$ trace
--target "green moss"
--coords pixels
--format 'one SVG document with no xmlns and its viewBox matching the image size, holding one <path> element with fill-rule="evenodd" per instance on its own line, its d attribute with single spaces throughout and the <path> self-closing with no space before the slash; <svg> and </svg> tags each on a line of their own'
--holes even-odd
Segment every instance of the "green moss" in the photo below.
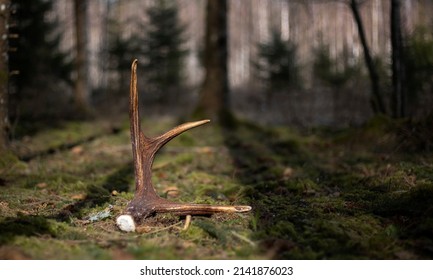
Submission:
<svg viewBox="0 0 433 280">
<path fill-rule="evenodd" d="M 269 234 L 275 237 L 283 238 L 288 239 L 295 239 L 296 241 L 298 234 L 293 224 L 289 221 L 279 221 L 274 225 L 272 225 L 269 229 Z"/>
<path fill-rule="evenodd" d="M 195 221 L 187 230 L 183 231 L 180 233 L 180 237 L 187 240 L 200 243 L 203 239 L 207 237 L 207 234 L 205 230 L 204 230 L 200 227 L 195 225 Z"/>
<path fill-rule="evenodd" d="M 297 178 L 293 180 L 288 180 L 285 184 L 286 188 L 290 191 L 299 194 L 303 193 L 313 195 L 317 192 L 321 190 L 321 189 L 315 182 L 310 179 L 306 178 Z"/>
<path fill-rule="evenodd" d="M 179 248 L 176 248 L 176 242 L 172 243 L 163 237 L 163 238 L 152 239 L 148 240 L 141 240 L 135 244 L 131 244 L 126 247 L 126 251 L 130 254 L 136 259 L 152 259 L 150 260 L 159 259 L 169 260 L 174 259 L 184 259 L 191 254 L 190 249 L 179 246 Z"/>
<path fill-rule="evenodd" d="M 40 216 L 30 216 L 19 213 L 17 217 L 5 218 L 1 220 L 0 225 L 1 230 L 0 239 L 0 245 L 11 243 L 15 238 L 21 236 L 47 235 L 55 238 L 57 226 L 53 226 L 52 222 L 44 217 Z"/>
<path fill-rule="evenodd" d="M 7 168 L 10 168 L 15 165 L 19 163 L 19 159 L 18 158 L 13 152 L 7 150 L 5 151 L 1 151 L 0 164 L 0 171 L 1 171 Z"/>
<path fill-rule="evenodd" d="M 32 258 L 99 259 L 121 258 L 152 259 L 183 259 L 234 258 L 257 259 L 265 258 L 288 259 L 370 259 L 429 258 L 433 256 L 432 232 L 433 178 L 431 155 L 407 154 L 395 147 L 395 129 L 400 126 L 392 121 L 376 119 L 363 127 L 334 132 L 321 130 L 300 132 L 286 127 L 265 127 L 240 121 L 234 130 L 223 129 L 213 124 L 190 131 L 183 137 L 170 144 L 156 156 L 152 179 L 160 194 L 168 187 L 177 187 L 178 193 L 174 200 L 225 205 L 246 204 L 253 206 L 252 214 L 220 214 L 207 217 L 194 217 L 189 230 L 181 231 L 180 226 L 167 228 L 181 220 L 171 215 L 157 215 L 146 220 L 154 229 L 153 233 L 120 233 L 115 225 L 115 217 L 123 212 L 128 202 L 133 197 L 134 177 L 128 130 L 84 142 L 76 149 L 59 149 L 24 163 L 10 159 L 21 168 L 0 169 L 0 186 L 3 190 L 0 194 L 0 245 L 15 246 Z M 86 138 L 98 123 L 61 125 L 54 130 L 41 131 L 28 140 L 30 150 L 48 150 L 53 143 L 43 138 L 59 135 L 61 143 Z M 172 120 L 146 122 L 142 125 L 148 135 L 157 135 L 176 125 Z M 105 209 L 109 205 L 113 205 L 112 217 L 89 224 L 86 217 Z M 234 232 L 246 238 L 235 237 Z"/>
<path fill-rule="evenodd" d="M 213 222 L 206 220 L 202 219 L 198 219 L 194 221 L 195 225 L 202 229 L 205 232 L 211 237 L 215 238 L 216 239 L 224 245 L 227 241 L 227 231 L 226 231 Z"/>
<path fill-rule="evenodd" d="M 16 240 L 14 244 L 20 247 L 26 255 L 30 256 L 33 259 L 80 259 L 78 260 L 87 259 L 110 259 L 111 257 L 107 251 L 107 250 L 91 242 L 82 242 L 58 240 L 52 238 L 44 239 L 32 237 L 30 238 L 20 238 Z"/>
</svg>

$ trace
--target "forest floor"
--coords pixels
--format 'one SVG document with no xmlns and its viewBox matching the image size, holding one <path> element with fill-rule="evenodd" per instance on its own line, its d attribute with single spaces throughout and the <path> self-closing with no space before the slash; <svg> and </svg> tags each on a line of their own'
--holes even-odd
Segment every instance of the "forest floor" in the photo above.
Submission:
<svg viewBox="0 0 433 280">
<path fill-rule="evenodd" d="M 178 201 L 227 205 L 232 204 L 244 204 L 253 206 L 252 212 L 247 214 L 220 214 L 207 217 L 196 216 L 187 230 L 182 229 L 186 218 L 169 215 L 159 215 L 150 218 L 134 233 L 120 233 L 115 224 L 115 219 L 133 196 L 134 180 L 128 121 L 114 127 L 100 122 L 74 122 L 61 124 L 57 127 L 36 131 L 12 143 L 15 154 L 0 156 L 0 259 L 431 259 L 433 255 L 433 156 L 430 138 L 415 134 L 417 126 L 376 118 L 362 127 L 335 131 L 318 130 L 300 131 L 285 127 L 265 127 L 242 122 L 232 129 L 223 129 L 212 123 L 185 133 L 171 142 L 157 154 L 153 169 L 153 181 L 160 195 Z M 170 119 L 143 122 L 143 128 L 150 135 L 158 135 L 177 124 Z"/>
</svg>

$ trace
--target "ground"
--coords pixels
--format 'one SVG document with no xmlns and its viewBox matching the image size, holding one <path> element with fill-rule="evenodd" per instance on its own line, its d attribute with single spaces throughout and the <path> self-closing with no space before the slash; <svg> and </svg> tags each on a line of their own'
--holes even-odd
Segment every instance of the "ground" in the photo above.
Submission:
<svg viewBox="0 0 433 280">
<path fill-rule="evenodd" d="M 412 137 L 415 124 L 401 123 L 378 117 L 361 127 L 334 131 L 322 129 L 298 130 L 286 127 L 261 126 L 241 121 L 234 128 L 224 129 L 212 123 L 185 133 L 171 142 L 157 154 L 153 170 L 153 182 L 160 194 L 178 201 L 227 205 L 232 204 L 244 204 L 253 206 L 252 212 L 247 214 L 220 214 L 208 217 L 194 217 L 188 229 L 183 229 L 186 218 L 160 214 L 150 218 L 134 233 L 123 233 L 116 228 L 115 219 L 133 196 L 134 180 L 128 121 L 112 124 L 97 121 L 61 123 L 54 128 L 43 127 L 39 130 L 22 130 L 20 138 L 12 143 L 14 153 L 1 155 L 0 163 L 0 259 L 429 259 L 433 257 L 433 159 L 429 143 L 421 137 Z M 173 119 L 156 119 L 143 122 L 144 131 L 152 137 L 178 124 Z"/>
</svg>

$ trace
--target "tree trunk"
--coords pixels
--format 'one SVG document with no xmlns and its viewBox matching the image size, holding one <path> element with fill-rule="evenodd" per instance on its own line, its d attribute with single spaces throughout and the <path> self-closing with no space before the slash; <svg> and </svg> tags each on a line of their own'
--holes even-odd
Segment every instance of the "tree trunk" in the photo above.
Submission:
<svg viewBox="0 0 433 280">
<path fill-rule="evenodd" d="M 9 125 L 8 110 L 8 83 L 9 79 L 8 58 L 8 23 L 9 15 L 10 1 L 6 0 L 0 0 L 0 35 L 2 39 L 0 42 L 0 151 L 1 151 L 7 148 L 8 138 Z"/>
<path fill-rule="evenodd" d="M 392 102 L 392 109 L 393 117 L 398 118 L 404 117 L 406 114 L 406 98 L 404 88 L 403 86 L 404 84 L 405 69 L 404 64 L 403 47 L 401 27 L 401 16 L 400 12 L 401 6 L 401 0 L 391 0 L 391 34 L 392 56 L 392 85 L 393 89 Z"/>
<path fill-rule="evenodd" d="M 206 28 L 205 43 L 204 64 L 206 73 L 204 82 L 200 92 L 200 97 L 197 112 L 209 118 L 216 118 L 219 122 L 224 123 L 229 115 L 229 89 L 228 84 L 227 61 L 228 51 L 227 44 L 228 40 L 227 19 L 227 0 L 208 0 L 206 10 Z"/>
<path fill-rule="evenodd" d="M 76 72 L 75 89 L 75 103 L 79 112 L 82 113 L 88 113 L 90 109 L 89 94 L 88 80 L 87 61 L 87 48 L 86 44 L 87 40 L 86 24 L 87 18 L 87 0 L 74 0 L 75 25 L 76 45 L 76 49 L 75 68 Z"/>
<path fill-rule="evenodd" d="M 357 0 L 350 0 L 350 7 L 354 17 L 357 27 L 361 43 L 363 49 L 365 62 L 367 67 L 371 83 L 372 98 L 371 101 L 374 113 L 381 113 L 386 114 L 386 108 L 380 91 L 379 78 L 377 71 L 370 53 L 370 50 L 368 46 L 361 16 L 360 15 Z"/>
</svg>

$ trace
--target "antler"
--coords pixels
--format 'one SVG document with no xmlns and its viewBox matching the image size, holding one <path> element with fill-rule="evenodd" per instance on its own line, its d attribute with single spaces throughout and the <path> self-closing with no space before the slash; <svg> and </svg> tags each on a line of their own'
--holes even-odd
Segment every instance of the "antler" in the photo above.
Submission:
<svg viewBox="0 0 433 280">
<path fill-rule="evenodd" d="M 205 120 L 194 122 L 185 123 L 174 128 L 160 136 L 153 138 L 145 136 L 141 130 L 138 103 L 137 78 L 137 60 L 132 61 L 131 71 L 130 94 L 130 128 L 133 156 L 135 171 L 135 193 L 134 197 L 127 206 L 125 213 L 117 218 L 117 224 L 121 230 L 128 231 L 134 231 L 136 223 L 141 224 L 145 218 L 156 213 L 172 213 L 180 215 L 201 215 L 212 214 L 221 212 L 236 213 L 247 212 L 251 210 L 251 206 L 223 206 L 172 202 L 159 196 L 154 187 L 151 180 L 152 165 L 156 152 L 173 138 L 186 131 L 193 128 L 210 122 L 210 120 Z"/>
</svg>

